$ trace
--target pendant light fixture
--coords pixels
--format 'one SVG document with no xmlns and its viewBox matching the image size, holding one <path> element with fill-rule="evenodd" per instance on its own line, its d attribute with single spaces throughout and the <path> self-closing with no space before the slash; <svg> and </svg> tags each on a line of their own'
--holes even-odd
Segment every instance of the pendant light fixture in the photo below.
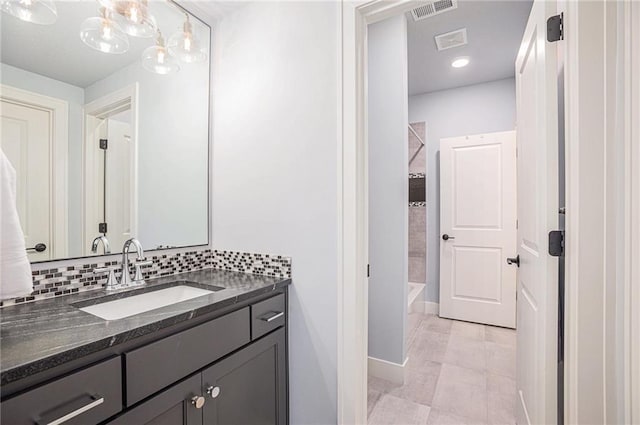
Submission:
<svg viewBox="0 0 640 425">
<path fill-rule="evenodd" d="M 128 34 L 132 36 L 146 38 L 153 37 L 156 32 L 157 26 L 154 18 L 150 15 L 147 0 L 98 0 L 102 5 L 116 14 L 116 20 L 123 30 Z"/>
<path fill-rule="evenodd" d="M 171 36 L 168 42 L 168 48 L 170 53 L 178 59 L 187 63 L 191 63 L 204 61 L 207 57 L 198 39 L 194 35 L 192 25 L 189 19 L 189 15 L 185 13 L 186 19 L 183 25 L 183 30 L 177 32 Z"/>
<path fill-rule="evenodd" d="M 170 55 L 165 45 L 161 32 L 158 29 L 157 34 L 156 44 L 144 50 L 142 56 L 142 66 L 149 71 L 164 75 L 179 71 L 179 66 L 174 57 Z"/>
<path fill-rule="evenodd" d="M 57 18 L 57 10 L 53 0 L 0 0 L 0 9 L 4 12 L 9 14 L 21 20 L 32 23 L 44 25 L 50 25 L 55 23 Z"/>
<path fill-rule="evenodd" d="M 111 12 L 104 7 L 100 9 L 100 17 L 94 17 L 86 19 L 81 25 L 80 37 L 85 44 L 101 52 L 117 54 L 125 53 L 129 48 L 129 41 L 127 36 L 111 17 Z"/>
</svg>

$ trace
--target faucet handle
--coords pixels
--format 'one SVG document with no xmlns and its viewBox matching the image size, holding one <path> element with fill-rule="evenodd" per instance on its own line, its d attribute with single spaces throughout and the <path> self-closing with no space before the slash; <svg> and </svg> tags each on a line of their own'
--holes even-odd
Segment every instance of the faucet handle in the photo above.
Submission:
<svg viewBox="0 0 640 425">
<path fill-rule="evenodd" d="M 137 261 L 134 263 L 135 269 L 134 281 L 142 283 L 144 280 L 141 268 L 142 268 L 142 266 L 150 265 L 154 264 L 152 260 L 147 260 L 145 261 Z"/>
<path fill-rule="evenodd" d="M 109 290 L 119 289 L 117 279 L 115 275 L 115 271 L 118 268 L 114 266 L 105 266 L 107 267 L 95 268 L 93 269 L 93 273 L 96 274 L 109 273 L 107 280 L 106 289 Z"/>
</svg>

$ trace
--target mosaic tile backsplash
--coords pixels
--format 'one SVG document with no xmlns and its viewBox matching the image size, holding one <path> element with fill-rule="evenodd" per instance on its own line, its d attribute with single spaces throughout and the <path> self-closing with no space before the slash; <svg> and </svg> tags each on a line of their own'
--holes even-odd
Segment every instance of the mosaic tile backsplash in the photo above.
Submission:
<svg viewBox="0 0 640 425">
<path fill-rule="evenodd" d="M 142 268 L 145 279 L 210 268 L 285 278 L 291 278 L 291 258 L 277 255 L 223 251 L 206 249 L 206 250 L 182 252 L 173 254 L 160 254 L 146 257 L 154 262 Z M 112 266 L 119 267 L 115 274 L 119 277 L 120 259 L 113 261 L 97 261 L 89 263 L 32 271 L 33 291 L 29 296 L 0 301 L 0 307 L 34 301 L 42 299 L 102 288 L 106 284 L 107 274 L 95 274 L 93 270 L 97 268 Z M 129 270 L 133 274 L 133 263 Z"/>
</svg>

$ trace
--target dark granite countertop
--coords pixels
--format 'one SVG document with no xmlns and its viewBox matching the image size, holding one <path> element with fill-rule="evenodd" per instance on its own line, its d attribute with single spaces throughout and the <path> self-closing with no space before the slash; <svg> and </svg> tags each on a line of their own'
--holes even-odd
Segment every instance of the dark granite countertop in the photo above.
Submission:
<svg viewBox="0 0 640 425">
<path fill-rule="evenodd" d="M 103 289 L 7 307 L 0 309 L 0 361 L 1 381 L 3 385 L 113 346 L 232 305 L 291 284 L 291 279 L 209 269 L 147 280 L 146 286 L 107 293 Z M 82 311 L 72 304 L 87 305 L 106 301 L 100 297 L 108 296 L 109 300 L 129 296 L 131 291 L 146 292 L 167 286 L 176 281 L 194 282 L 199 287 L 215 286 L 225 288 L 210 294 L 118 320 L 108 321 Z"/>
</svg>

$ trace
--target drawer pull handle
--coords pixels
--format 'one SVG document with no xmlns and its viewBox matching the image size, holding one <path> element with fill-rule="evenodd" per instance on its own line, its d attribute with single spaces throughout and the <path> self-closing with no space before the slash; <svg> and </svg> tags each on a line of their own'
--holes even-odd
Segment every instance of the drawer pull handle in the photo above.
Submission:
<svg viewBox="0 0 640 425">
<path fill-rule="evenodd" d="M 204 405 L 206 401 L 204 397 L 200 396 L 194 396 L 191 400 L 191 404 L 195 406 L 197 410 L 198 409 L 201 409 Z"/>
<path fill-rule="evenodd" d="M 59 425 L 83 413 L 96 407 L 101 404 L 105 401 L 103 397 L 97 396 L 92 396 L 93 401 L 65 415 L 61 417 L 50 422 L 46 422 L 46 425 Z"/>
<path fill-rule="evenodd" d="M 272 312 L 274 313 L 270 316 L 264 316 L 259 319 L 263 321 L 264 321 L 268 323 L 273 321 L 283 316 L 284 316 L 284 312 Z"/>
<path fill-rule="evenodd" d="M 220 387 L 216 386 L 215 387 L 211 386 L 210 385 L 207 389 L 207 393 L 210 397 L 214 399 L 218 397 L 220 393 Z"/>
</svg>

